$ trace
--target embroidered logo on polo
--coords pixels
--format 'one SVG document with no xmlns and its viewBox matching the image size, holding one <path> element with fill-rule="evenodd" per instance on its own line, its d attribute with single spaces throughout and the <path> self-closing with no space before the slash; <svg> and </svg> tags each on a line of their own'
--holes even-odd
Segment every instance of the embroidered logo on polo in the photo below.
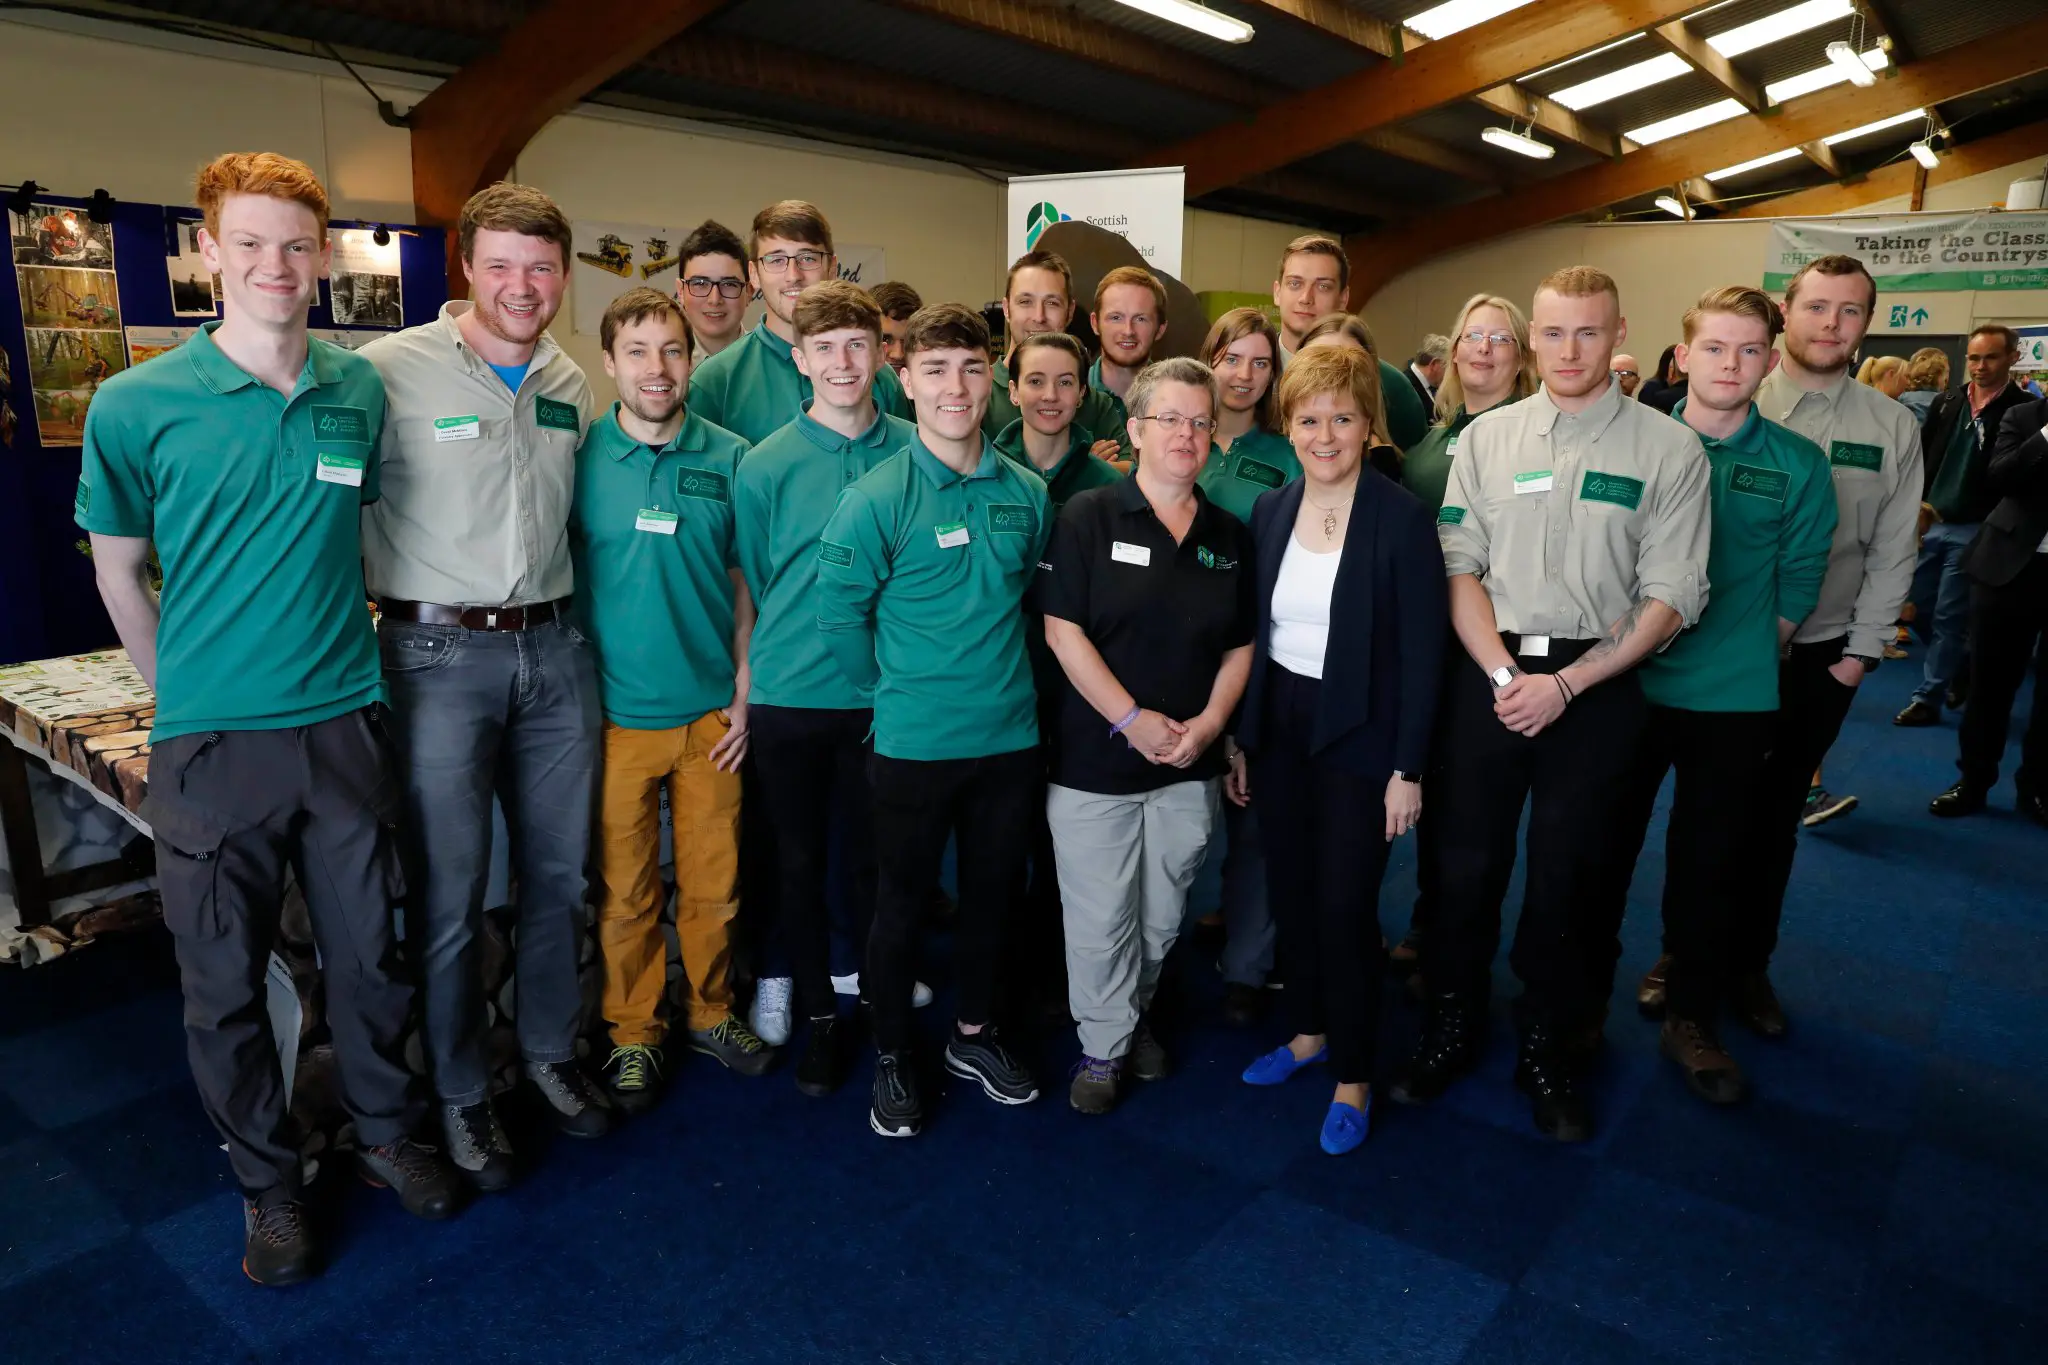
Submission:
<svg viewBox="0 0 2048 1365">
<path fill-rule="evenodd" d="M 1729 491 L 1783 503 L 1789 488 L 1789 475 L 1782 471 L 1737 464 L 1732 468 Z"/>
<path fill-rule="evenodd" d="M 578 429 L 578 410 L 576 405 L 543 397 L 536 397 L 536 419 L 539 426 L 575 433 Z"/>
<path fill-rule="evenodd" d="M 1037 521 L 1034 509 L 1028 505 L 991 503 L 986 510 L 987 525 L 991 534 L 1031 535 L 1036 533 Z"/>
<path fill-rule="evenodd" d="M 1280 487 L 1286 480 L 1284 472 L 1278 468 L 1247 456 L 1238 456 L 1235 462 L 1233 473 L 1236 478 L 1268 489 Z"/>
<path fill-rule="evenodd" d="M 839 567 L 851 567 L 856 559 L 853 547 L 821 539 L 818 556 L 821 562 Z"/>
<path fill-rule="evenodd" d="M 352 406 L 313 405 L 310 414 L 316 437 L 323 441 L 356 442 L 367 443 L 371 440 L 367 410 Z"/>
<path fill-rule="evenodd" d="M 1883 449 L 1878 445 L 1840 441 L 1831 441 L 1829 451 L 1830 464 L 1835 467 L 1859 469 L 1874 472 L 1881 471 L 1883 459 Z"/>
<path fill-rule="evenodd" d="M 74 504 L 74 516 L 85 516 L 89 512 L 91 497 L 91 486 L 81 477 L 77 486 Z"/>
<path fill-rule="evenodd" d="M 1206 568 L 1224 571 L 1235 569 L 1238 565 L 1238 561 L 1217 554 L 1207 546 L 1198 548 L 1196 557 L 1199 564 Z"/>
<path fill-rule="evenodd" d="M 730 498 L 729 480 L 726 475 L 718 471 L 684 468 L 677 471 L 676 489 L 678 496 L 717 502 L 728 502 Z"/>
<path fill-rule="evenodd" d="M 1462 507 L 1446 505 L 1440 508 L 1437 517 L 1438 525 L 1461 525 L 1466 518 L 1467 510 Z"/>
<path fill-rule="evenodd" d="M 1583 476 L 1579 495 L 1582 500 L 1604 502 L 1633 510 L 1638 508 L 1645 483 L 1640 479 L 1589 469 Z"/>
</svg>

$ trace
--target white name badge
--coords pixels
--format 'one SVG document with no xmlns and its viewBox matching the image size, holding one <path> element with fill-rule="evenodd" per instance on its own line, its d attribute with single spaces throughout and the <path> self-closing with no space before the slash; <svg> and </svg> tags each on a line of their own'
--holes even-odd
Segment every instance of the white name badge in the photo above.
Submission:
<svg viewBox="0 0 2048 1365">
<path fill-rule="evenodd" d="M 678 514 L 658 509 L 641 509 L 636 516 L 635 527 L 637 531 L 673 536 L 677 533 Z"/>
<path fill-rule="evenodd" d="M 970 543 L 970 532 L 965 523 L 953 523 L 934 527 L 938 548 L 947 549 L 965 546 Z"/>
<path fill-rule="evenodd" d="M 1549 651 L 1550 637 L 1546 635 L 1525 635 L 1519 637 L 1517 656 L 1537 658 L 1547 657 Z"/>
<path fill-rule="evenodd" d="M 363 483 L 365 468 L 365 459 L 336 453 L 319 452 L 316 457 L 316 477 L 317 481 L 360 487 Z"/>
<path fill-rule="evenodd" d="M 1117 562 L 1127 563 L 1142 567 L 1150 566 L 1150 547 L 1117 541 L 1112 544 L 1112 559 Z"/>
<path fill-rule="evenodd" d="M 1514 477 L 1515 493 L 1519 495 L 1546 493 L 1552 490 L 1554 483 L 1554 473 L 1550 470 L 1520 473 Z"/>
<path fill-rule="evenodd" d="M 481 435 L 480 417 L 474 415 L 440 417 L 434 419 L 435 441 L 442 442 L 479 439 Z"/>
</svg>

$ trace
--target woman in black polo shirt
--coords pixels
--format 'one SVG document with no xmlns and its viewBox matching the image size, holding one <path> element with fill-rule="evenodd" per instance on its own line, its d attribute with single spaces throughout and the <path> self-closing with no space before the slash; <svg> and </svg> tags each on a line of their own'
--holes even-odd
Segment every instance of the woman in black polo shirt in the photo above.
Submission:
<svg viewBox="0 0 2048 1365">
<path fill-rule="evenodd" d="M 1262 495 L 1251 518 L 1258 572 L 1256 649 L 1235 736 L 1250 765 L 1232 761 L 1230 799 L 1256 801 L 1296 1034 L 1289 1043 L 1256 1060 L 1243 1075 L 1248 1084 L 1275 1086 L 1309 1063 L 1328 1061 L 1337 1085 L 1320 1135 L 1324 1151 L 1342 1155 L 1366 1137 L 1384 951 L 1377 921 L 1379 887 L 1391 840 L 1410 829 L 1421 810 L 1421 788 L 1448 626 L 1448 592 L 1431 510 L 1390 481 L 1365 474 L 1365 456 L 1374 434 L 1380 374 L 1371 356 L 1345 346 L 1299 352 L 1279 384 L 1282 422 L 1304 469 L 1303 479 Z"/>
<path fill-rule="evenodd" d="M 1219 395 L 1213 373 L 1197 361 L 1179 357 L 1146 367 L 1130 388 L 1128 429 L 1140 460 L 1129 480 L 1076 495 L 1060 514 L 1032 597 L 1065 677 L 1047 812 L 1055 846 L 1066 940 L 1069 1000 L 1084 1051 L 1069 1093 L 1080 1113 L 1106 1113 L 1115 1103 L 1122 1072 L 1153 1080 L 1166 1074 L 1168 1059 L 1144 1022 L 1166 953 L 1178 936 L 1186 900 L 1217 814 L 1224 763 L 1220 740 L 1251 667 L 1254 610 L 1249 536 L 1242 522 L 1211 504 L 1196 484 L 1210 447 Z"/>
</svg>

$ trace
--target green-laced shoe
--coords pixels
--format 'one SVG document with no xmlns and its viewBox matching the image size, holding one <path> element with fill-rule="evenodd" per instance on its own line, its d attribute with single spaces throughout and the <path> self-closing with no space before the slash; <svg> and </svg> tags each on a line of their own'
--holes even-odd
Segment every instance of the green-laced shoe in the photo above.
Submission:
<svg viewBox="0 0 2048 1365">
<path fill-rule="evenodd" d="M 694 1051 L 710 1056 L 728 1068 L 746 1076 L 760 1076 L 771 1068 L 776 1058 L 776 1050 L 764 1042 L 737 1018 L 729 1016 L 709 1029 L 689 1031 L 690 1045 Z"/>
<path fill-rule="evenodd" d="M 662 1084 L 660 1049 L 651 1045 L 633 1044 L 615 1048 L 606 1061 L 604 1069 L 605 1083 L 616 1107 L 629 1116 L 645 1113 L 658 1102 Z"/>
</svg>

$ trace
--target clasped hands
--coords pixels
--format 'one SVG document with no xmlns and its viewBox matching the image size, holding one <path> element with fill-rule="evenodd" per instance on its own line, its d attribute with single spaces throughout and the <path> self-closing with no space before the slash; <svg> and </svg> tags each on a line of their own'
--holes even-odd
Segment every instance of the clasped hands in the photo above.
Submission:
<svg viewBox="0 0 2048 1365">
<path fill-rule="evenodd" d="M 1184 722 L 1174 720 L 1156 711 L 1145 709 L 1121 733 L 1130 746 L 1150 763 L 1186 769 L 1215 741 L 1221 730 L 1221 726 L 1199 715 Z"/>
</svg>

